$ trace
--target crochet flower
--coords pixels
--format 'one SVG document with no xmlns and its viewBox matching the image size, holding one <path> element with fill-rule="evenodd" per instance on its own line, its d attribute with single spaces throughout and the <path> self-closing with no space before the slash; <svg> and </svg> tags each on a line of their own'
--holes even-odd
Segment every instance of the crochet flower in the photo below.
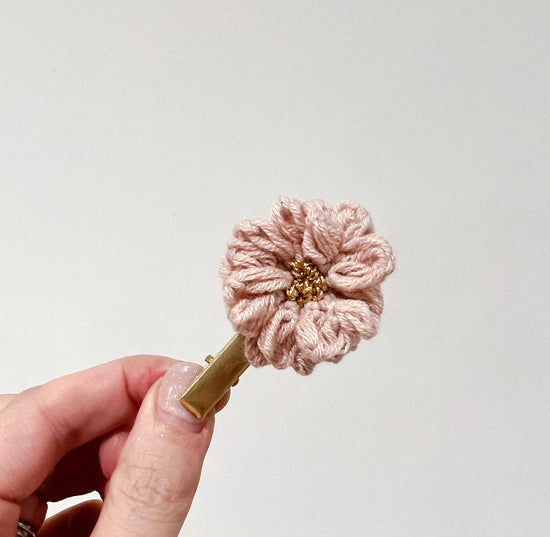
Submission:
<svg viewBox="0 0 550 537">
<path fill-rule="evenodd" d="M 303 201 L 282 197 L 272 208 L 270 217 L 266 220 L 241 222 L 237 225 L 220 268 L 228 317 L 235 330 L 244 336 L 247 359 L 255 366 L 271 364 L 280 369 L 290 366 L 301 374 L 307 375 L 322 361 L 339 362 L 346 353 L 356 349 L 361 338 L 371 338 L 376 334 L 383 305 L 380 284 L 394 269 L 394 254 L 388 242 L 374 233 L 370 215 L 362 206 L 351 202 L 343 202 L 333 207 L 321 200 Z"/>
</svg>

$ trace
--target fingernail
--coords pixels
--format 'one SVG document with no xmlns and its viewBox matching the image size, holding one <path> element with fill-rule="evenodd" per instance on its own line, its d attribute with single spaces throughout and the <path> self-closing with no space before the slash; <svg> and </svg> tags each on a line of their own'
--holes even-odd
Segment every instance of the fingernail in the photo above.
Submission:
<svg viewBox="0 0 550 537">
<path fill-rule="evenodd" d="M 165 421 L 173 425 L 184 427 L 194 432 L 199 432 L 202 428 L 204 423 L 204 419 L 198 419 L 180 403 L 180 398 L 185 391 L 202 369 L 199 365 L 193 363 L 183 362 L 178 362 L 169 369 L 165 374 L 159 388 L 157 407 L 159 416 Z"/>
</svg>

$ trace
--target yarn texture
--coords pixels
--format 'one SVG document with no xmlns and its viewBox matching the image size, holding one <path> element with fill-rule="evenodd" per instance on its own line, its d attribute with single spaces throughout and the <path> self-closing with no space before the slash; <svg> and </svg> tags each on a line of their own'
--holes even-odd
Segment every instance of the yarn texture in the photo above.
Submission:
<svg viewBox="0 0 550 537">
<path fill-rule="evenodd" d="M 279 369 L 291 366 L 300 374 L 309 375 L 318 363 L 325 361 L 338 363 L 346 353 L 356 349 L 361 338 L 369 339 L 377 333 L 383 302 L 380 284 L 394 270 L 394 254 L 388 242 L 375 234 L 370 215 L 362 206 L 347 200 L 333 207 L 321 200 L 303 201 L 282 197 L 273 206 L 268 220 L 244 220 L 236 226 L 220 268 L 227 314 L 235 330 L 245 336 L 245 350 L 247 358 L 253 366 L 272 365 Z M 322 280 L 324 292 L 311 287 L 304 275 L 297 281 L 296 267 L 309 267 Z M 301 294 L 298 301 L 289 299 L 298 294 L 297 286 Z"/>
</svg>

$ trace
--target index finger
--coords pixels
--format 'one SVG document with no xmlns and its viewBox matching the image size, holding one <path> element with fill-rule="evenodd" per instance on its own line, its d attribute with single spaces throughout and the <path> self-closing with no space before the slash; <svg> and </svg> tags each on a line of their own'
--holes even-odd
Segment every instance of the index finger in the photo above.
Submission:
<svg viewBox="0 0 550 537">
<path fill-rule="evenodd" d="M 13 394 L 0 394 L 0 413 L 3 409 L 9 402 L 14 396 Z"/>
<path fill-rule="evenodd" d="M 0 428 L 2 435 L 0 442 L 0 458 L 2 465 L 0 472 L 0 500 L 17 503 L 34 492 L 64 455 L 76 447 L 102 435 L 134 419 L 141 402 L 151 385 L 175 362 L 171 358 L 157 356 L 135 356 L 121 359 L 55 380 L 43 385 L 27 390 L 12 398 L 0 413 Z"/>
</svg>

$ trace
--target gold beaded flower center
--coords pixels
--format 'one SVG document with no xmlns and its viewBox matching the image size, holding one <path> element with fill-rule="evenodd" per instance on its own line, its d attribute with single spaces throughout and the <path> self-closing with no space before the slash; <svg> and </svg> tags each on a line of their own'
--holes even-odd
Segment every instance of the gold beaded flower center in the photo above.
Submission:
<svg viewBox="0 0 550 537">
<path fill-rule="evenodd" d="M 310 301 L 319 301 L 323 298 L 324 294 L 328 289 L 324 276 L 313 262 L 301 260 L 295 260 L 289 263 L 291 272 L 294 279 L 291 285 L 286 291 L 287 299 L 296 301 L 302 307 Z"/>
</svg>

